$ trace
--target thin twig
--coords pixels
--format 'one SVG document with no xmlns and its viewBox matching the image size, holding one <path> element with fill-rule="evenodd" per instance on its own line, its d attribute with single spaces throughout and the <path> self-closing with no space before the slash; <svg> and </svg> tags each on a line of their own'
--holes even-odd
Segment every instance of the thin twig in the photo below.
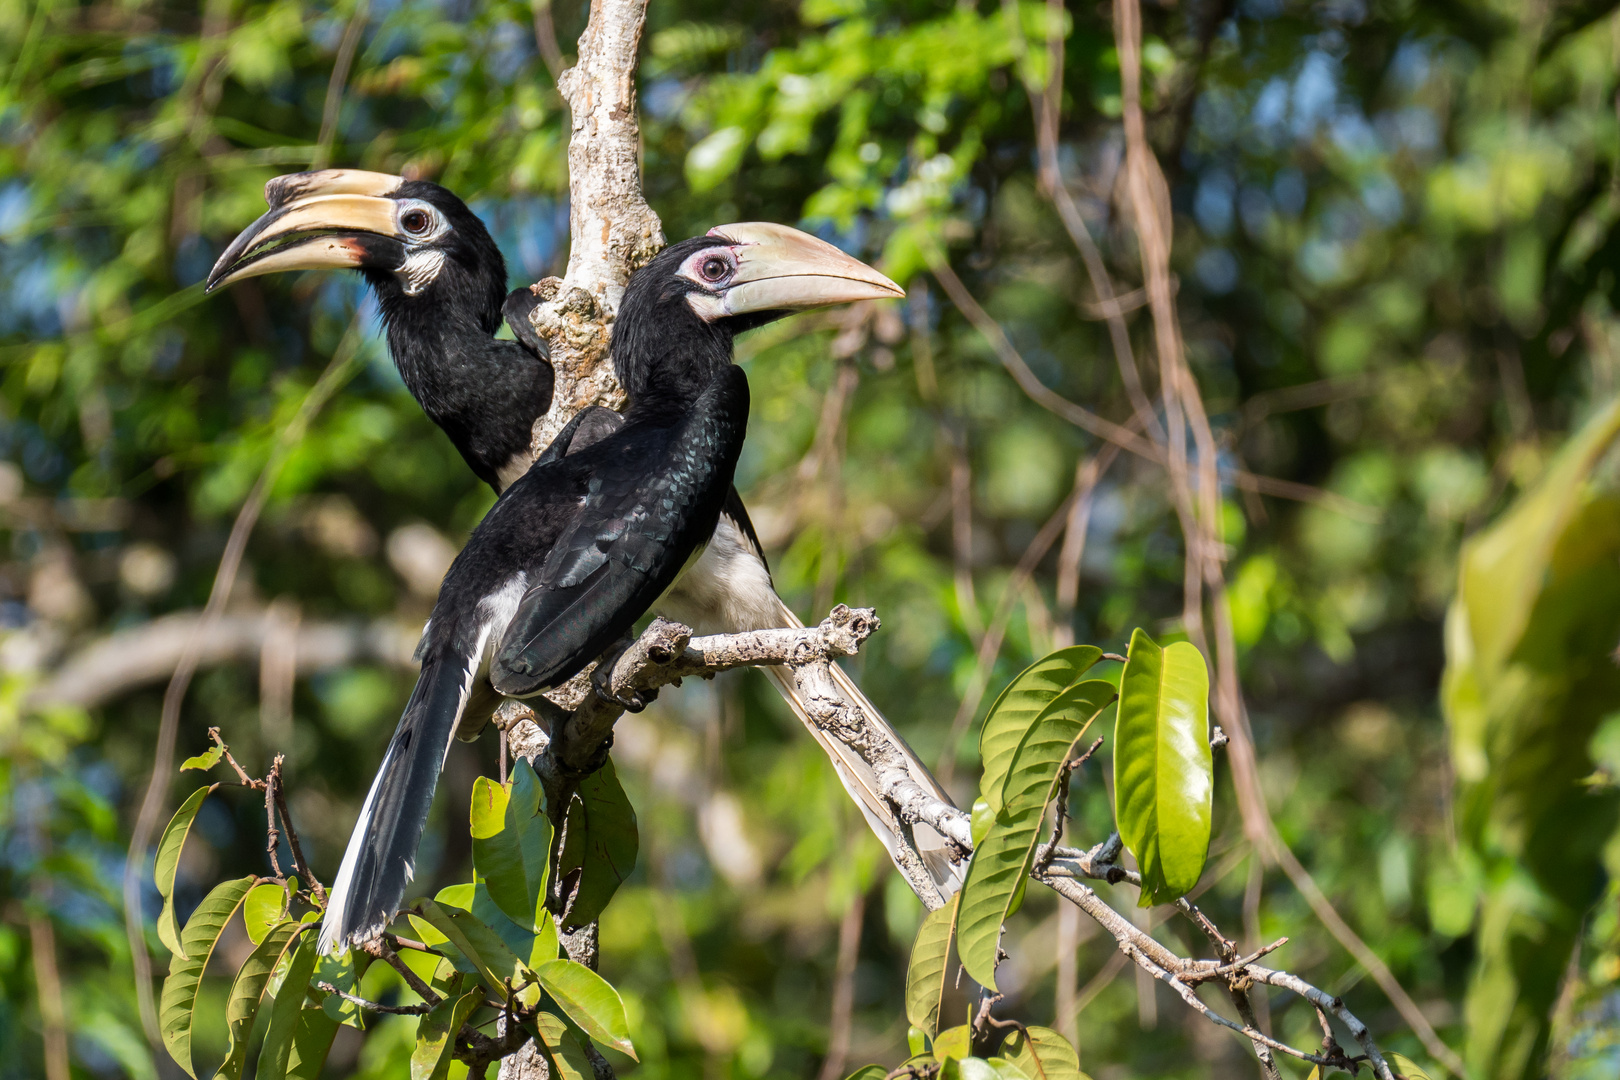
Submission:
<svg viewBox="0 0 1620 1080">
<path fill-rule="evenodd" d="M 285 800 L 284 785 L 279 781 L 285 756 L 278 754 L 273 761 L 272 774 L 276 779 L 275 796 L 281 820 L 285 829 L 295 869 L 308 886 L 318 905 L 324 906 L 326 898 L 325 890 L 310 868 L 301 848 L 300 840 Z"/>
<path fill-rule="evenodd" d="M 375 1002 L 341 990 L 331 983 L 323 981 L 316 984 L 318 988 L 337 996 L 368 1011 L 392 1015 L 426 1015 L 435 1007 L 426 1003 L 404 1006 L 390 1006 Z"/>
<path fill-rule="evenodd" d="M 348 21 L 335 58 L 323 105 L 321 126 L 311 164 L 312 169 L 323 169 L 329 164 L 336 135 L 344 93 L 352 63 L 369 14 L 369 0 L 356 0 L 355 7 Z"/>
<path fill-rule="evenodd" d="M 280 832 L 277 827 L 277 792 L 279 777 L 278 770 L 273 767 L 263 784 L 264 794 L 264 806 L 267 825 L 267 852 L 274 876 L 278 878 L 284 878 L 279 861 Z"/>
</svg>

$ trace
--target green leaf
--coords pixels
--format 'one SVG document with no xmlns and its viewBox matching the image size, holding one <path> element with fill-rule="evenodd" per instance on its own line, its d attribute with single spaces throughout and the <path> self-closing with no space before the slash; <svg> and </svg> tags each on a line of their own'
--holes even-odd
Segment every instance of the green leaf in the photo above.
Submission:
<svg viewBox="0 0 1620 1080">
<path fill-rule="evenodd" d="M 215 1077 L 239 1078 L 245 1065 L 249 1041 L 264 992 L 272 973 L 281 961 L 298 927 L 296 922 L 284 920 L 260 936 L 257 946 L 240 969 L 230 991 L 226 1014 L 230 1043 L 227 1059 L 217 1072 Z M 275 891 L 280 892 L 280 886 L 270 885 Z"/>
<path fill-rule="evenodd" d="M 574 960 L 558 959 L 542 963 L 536 970 L 542 986 L 567 1016 L 592 1038 L 636 1059 L 623 1003 L 617 991 L 597 973 Z"/>
<path fill-rule="evenodd" d="M 485 993 L 481 988 L 473 990 L 458 998 L 443 1000 L 419 1021 L 414 1048 L 410 1060 L 410 1080 L 445 1080 L 454 1054 L 456 1038 L 463 1024 L 483 999 Z"/>
<path fill-rule="evenodd" d="M 217 744 L 203 753 L 189 758 L 182 762 L 179 767 L 180 771 L 193 770 L 209 770 L 221 760 L 225 747 Z"/>
<path fill-rule="evenodd" d="M 1431 1080 L 1426 1073 L 1407 1057 L 1396 1053 L 1385 1053 L 1385 1059 L 1397 1075 L 1407 1080 Z"/>
<path fill-rule="evenodd" d="M 1080 1069 L 1078 1054 L 1072 1045 L 1061 1034 L 1049 1028 L 1030 1025 L 1022 1031 L 1014 1030 L 1004 1039 L 1000 1055 L 1031 1080 L 1088 1080 Z"/>
<path fill-rule="evenodd" d="M 315 933 L 302 934 L 271 1008 L 270 1019 L 258 1062 L 255 1080 L 280 1080 L 287 1075 L 302 1015 L 306 1013 L 315 1013 L 330 1021 L 322 1010 L 304 1008 L 318 957 L 318 941 Z"/>
<path fill-rule="evenodd" d="M 323 1067 L 341 1024 L 320 1009 L 304 1008 L 300 1012 L 292 1046 L 287 1059 L 286 1080 L 320 1080 Z"/>
<path fill-rule="evenodd" d="M 245 899 L 243 905 L 243 920 L 249 939 L 257 946 L 263 941 L 269 930 L 287 918 L 287 892 L 282 886 L 273 882 L 265 882 L 254 886 Z"/>
<path fill-rule="evenodd" d="M 975 849 L 980 844 L 988 833 L 995 819 L 995 813 L 992 809 L 988 800 L 980 797 L 972 805 L 970 816 L 970 833 Z"/>
<path fill-rule="evenodd" d="M 348 948 L 334 955 L 321 955 L 311 982 L 328 984 L 345 993 L 356 994 L 360 979 L 370 964 L 371 956 L 356 949 Z M 328 993 L 321 1003 L 322 1010 L 335 1021 L 363 1031 L 366 1026 L 366 1014 L 359 1006 L 337 994 Z M 409 953 L 415 950 L 401 950 Z"/>
<path fill-rule="evenodd" d="M 1202 872 L 1210 840 L 1213 776 L 1208 717 L 1208 672 L 1203 657 L 1192 644 L 1180 641 L 1162 649 L 1140 628 L 1133 635 L 1121 684 L 1121 701 L 1116 723 L 1114 750 L 1115 813 L 1121 837 L 1137 859 L 1143 880 L 1140 905 L 1170 902 L 1194 888 Z"/>
<path fill-rule="evenodd" d="M 956 914 L 960 896 L 959 891 L 947 904 L 927 914 L 921 923 L 912 948 L 906 977 L 905 998 L 906 1015 L 909 1022 L 931 1038 L 936 1031 L 943 997 L 951 983 L 948 974 L 948 961 L 953 941 Z"/>
<path fill-rule="evenodd" d="M 595 1072 L 590 1060 L 562 1018 L 547 1012 L 540 1012 L 535 1015 L 531 1023 L 532 1033 L 536 1036 L 548 1058 L 553 1080 L 594 1080 Z"/>
<path fill-rule="evenodd" d="M 886 1067 L 876 1064 L 869 1064 L 858 1069 L 844 1080 L 884 1080 L 889 1071 Z"/>
<path fill-rule="evenodd" d="M 1033 1080 L 1023 1070 L 1014 1065 L 1003 1057 L 993 1056 L 986 1060 L 995 1071 L 998 1080 Z"/>
<path fill-rule="evenodd" d="M 965 1057 L 959 1060 L 957 1068 L 960 1080 L 1003 1080 L 1000 1073 L 988 1060 L 974 1057 Z"/>
<path fill-rule="evenodd" d="M 161 836 L 156 851 L 154 874 L 156 885 L 163 902 L 157 925 L 159 939 L 177 958 L 186 959 L 174 911 L 172 894 L 181 851 L 193 822 L 204 800 L 215 787 L 211 785 L 196 790 L 189 796 L 172 817 Z"/>
<path fill-rule="evenodd" d="M 928 1035 L 919 1027 L 915 1025 L 909 1025 L 907 1035 L 908 1052 L 913 1056 L 925 1053 L 927 1049 Z"/>
<path fill-rule="evenodd" d="M 257 879 L 249 876 L 223 883 L 215 887 L 192 914 L 180 936 L 183 952 L 178 950 L 163 985 L 159 1009 L 159 1025 L 165 1047 L 176 1062 L 192 1077 L 196 1077 L 191 1054 L 192 1038 L 198 992 L 203 971 L 225 927 Z"/>
<path fill-rule="evenodd" d="M 971 1052 L 971 1028 L 967 1025 L 960 1025 L 940 1032 L 933 1041 L 932 1048 L 933 1056 L 942 1061 L 967 1057 Z"/>
<path fill-rule="evenodd" d="M 1003 793 L 1006 801 L 985 838 L 975 850 L 961 895 L 957 927 L 957 949 L 967 973 L 982 985 L 996 990 L 994 976 L 1002 925 L 1020 899 L 1047 806 L 1053 796 L 1061 764 L 1075 741 L 1116 697 L 1112 684 L 1095 678 L 1075 684 L 1054 697 L 1030 725 L 1006 763 Z"/>
<path fill-rule="evenodd" d="M 545 909 L 547 871 L 551 842 L 551 824 L 542 811 L 542 790 L 528 763 L 520 761 L 514 771 L 511 792 L 480 776 L 475 784 L 472 796 L 471 824 L 474 864 L 494 904 L 511 922 L 529 932 L 550 918 Z"/>
<path fill-rule="evenodd" d="M 981 731 L 980 753 L 984 769 L 980 785 L 981 795 L 994 814 L 1002 809 L 1002 788 L 1012 757 L 1027 731 L 1047 706 L 1102 658 L 1101 650 L 1089 645 L 1070 647 L 1053 652 L 1030 666 L 1013 679 L 991 705 Z"/>
<path fill-rule="evenodd" d="M 582 780 L 576 798 L 570 803 L 565 825 L 564 843 L 559 860 L 559 873 L 563 875 L 564 895 L 573 895 L 563 916 L 563 925 L 577 927 L 596 920 L 635 865 L 640 841 L 635 812 L 609 760 L 601 769 Z M 570 875 L 578 874 L 576 886 Z"/>
<path fill-rule="evenodd" d="M 497 934 L 469 911 L 443 905 L 436 901 L 426 901 L 423 905 L 423 918 L 442 935 L 446 943 L 464 956 L 492 989 L 500 991 L 509 981 L 515 985 L 526 981 L 526 973 L 523 965 Z"/>
</svg>

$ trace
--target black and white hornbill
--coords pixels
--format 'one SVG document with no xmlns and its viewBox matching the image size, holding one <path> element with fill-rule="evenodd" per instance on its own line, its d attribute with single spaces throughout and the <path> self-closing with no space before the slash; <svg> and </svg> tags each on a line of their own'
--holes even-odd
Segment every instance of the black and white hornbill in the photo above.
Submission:
<svg viewBox="0 0 1620 1080">
<path fill-rule="evenodd" d="M 446 747 L 482 669 L 503 694 L 526 697 L 566 680 L 621 639 L 644 613 L 654 608 L 705 633 L 802 625 L 776 594 L 757 538 L 730 481 L 747 423 L 748 384 L 731 362 L 733 335 L 799 309 L 904 294 L 884 276 L 813 237 L 775 224 L 728 225 L 667 248 L 630 279 L 614 329 L 611 359 L 630 400 L 624 416 L 597 407 L 581 413 L 523 476 L 511 482 L 450 569 L 419 649 L 423 671 L 364 807 L 339 873 L 322 932 L 323 948 L 368 939 L 384 927 L 402 899 Z M 384 304 L 391 348 L 412 304 L 436 305 L 433 274 L 407 268 L 430 261 L 422 246 L 387 247 L 361 235 L 383 226 L 394 240 L 403 212 L 369 204 L 351 220 L 335 212 L 318 180 L 302 176 L 298 197 L 271 195 L 273 209 L 226 253 L 212 279 L 215 285 L 269 269 L 359 265 L 393 300 Z M 830 753 L 842 781 L 893 855 L 901 825 L 862 758 L 813 726 L 786 671 L 766 669 L 798 716 Z M 474 395 L 467 413 L 444 427 L 472 461 L 458 433 L 487 424 L 507 426 L 506 443 L 526 438 L 539 410 L 481 409 Z M 917 825 L 912 838 L 945 896 L 959 886 L 962 871 L 944 839 Z M 838 685 L 879 724 L 883 717 L 835 664 Z M 913 754 L 912 778 L 942 799 L 949 799 Z M 513 317 L 514 329 L 540 351 L 525 318 Z M 476 319 L 441 317 L 471 336 Z M 520 289 L 511 302 L 525 311 L 533 301 Z M 476 349 L 477 341 L 452 345 L 458 357 Z M 402 347 L 431 362 L 431 352 L 411 343 Z M 297 215 L 306 225 L 278 228 L 275 223 Z"/>
</svg>

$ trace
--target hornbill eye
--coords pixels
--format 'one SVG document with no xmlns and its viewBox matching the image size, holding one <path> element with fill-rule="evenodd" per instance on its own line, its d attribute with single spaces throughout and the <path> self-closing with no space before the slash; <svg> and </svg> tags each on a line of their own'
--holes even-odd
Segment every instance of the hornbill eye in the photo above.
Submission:
<svg viewBox="0 0 1620 1080">
<path fill-rule="evenodd" d="M 426 234 L 431 230 L 432 222 L 430 215 L 424 210 L 417 208 L 407 210 L 400 218 L 400 225 L 407 233 L 416 236 L 421 236 Z"/>
<path fill-rule="evenodd" d="M 723 279 L 730 271 L 730 265 L 726 260 L 718 256 L 714 256 L 705 260 L 701 265 L 700 272 L 705 279 L 711 282 L 717 282 Z"/>
</svg>

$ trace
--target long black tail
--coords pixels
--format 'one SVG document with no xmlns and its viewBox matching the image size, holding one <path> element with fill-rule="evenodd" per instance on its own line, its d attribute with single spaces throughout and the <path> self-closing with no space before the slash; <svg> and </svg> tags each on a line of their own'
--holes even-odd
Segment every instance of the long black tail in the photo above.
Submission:
<svg viewBox="0 0 1620 1080">
<path fill-rule="evenodd" d="M 329 897 L 320 935 L 320 951 L 327 953 L 376 937 L 393 920 L 413 874 L 414 860 L 450 740 L 467 701 L 476 669 L 476 660 L 448 653 L 425 659 L 419 679 L 385 755 L 356 824 Z"/>
</svg>

